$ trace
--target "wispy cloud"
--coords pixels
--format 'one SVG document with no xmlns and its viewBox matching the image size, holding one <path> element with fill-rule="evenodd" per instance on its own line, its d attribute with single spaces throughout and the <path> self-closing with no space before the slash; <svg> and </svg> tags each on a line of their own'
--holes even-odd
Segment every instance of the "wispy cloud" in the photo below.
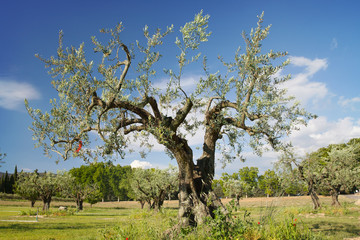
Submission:
<svg viewBox="0 0 360 240">
<path fill-rule="evenodd" d="M 20 82 L 14 81 L 10 79 L 6 79 L 0 78 L 0 107 L 10 110 L 19 110 L 23 106 L 25 98 L 29 100 L 40 99 L 41 95 L 37 89 L 30 84 L 25 82 Z"/>
<path fill-rule="evenodd" d="M 311 81 L 310 80 L 316 73 L 327 68 L 328 64 L 326 59 L 319 59 L 317 58 L 313 60 L 303 57 L 293 57 L 295 56 L 291 57 L 290 56 L 291 64 L 297 67 L 304 67 L 304 70 L 300 74 L 295 74 L 292 79 L 285 83 L 284 85 L 288 90 L 288 94 L 295 96 L 299 100 L 305 105 L 310 102 L 315 103 L 324 98 L 329 94 L 326 84 L 321 82 Z"/>
<path fill-rule="evenodd" d="M 32 172 L 34 170 L 27 168 L 22 168 L 22 171 L 27 172 Z"/>
<path fill-rule="evenodd" d="M 202 76 L 200 75 L 190 75 L 183 77 L 180 81 L 180 85 L 181 87 L 184 91 L 188 90 L 192 90 L 196 88 L 197 84 Z M 153 85 L 155 88 L 159 88 L 165 90 L 169 81 L 169 78 L 165 78 L 163 79 L 153 84 Z"/>
<path fill-rule="evenodd" d="M 152 166 L 152 164 L 150 162 L 144 161 L 135 160 L 130 164 L 131 168 L 143 168 L 141 169 L 151 168 Z"/>
<path fill-rule="evenodd" d="M 339 99 L 338 104 L 343 107 L 350 107 L 355 108 L 354 105 L 354 104 L 358 104 L 360 101 L 360 97 L 356 97 L 352 98 L 349 99 L 342 96 Z"/>
<path fill-rule="evenodd" d="M 338 46 L 338 42 L 336 38 L 333 38 L 331 42 L 330 49 L 333 50 L 337 48 Z"/>
</svg>

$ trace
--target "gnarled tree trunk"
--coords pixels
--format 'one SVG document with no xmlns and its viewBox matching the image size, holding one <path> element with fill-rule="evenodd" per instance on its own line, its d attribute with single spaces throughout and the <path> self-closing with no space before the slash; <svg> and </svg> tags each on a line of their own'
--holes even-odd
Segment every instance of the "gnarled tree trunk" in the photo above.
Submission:
<svg viewBox="0 0 360 240">
<path fill-rule="evenodd" d="M 318 196 L 317 195 L 315 188 L 315 183 L 313 177 L 306 178 L 304 172 L 304 167 L 302 166 L 298 166 L 300 177 L 303 180 L 308 184 L 308 193 L 311 197 L 313 203 L 313 207 L 315 210 L 321 207 L 320 201 Z"/>
<path fill-rule="evenodd" d="M 42 201 L 43 199 L 43 210 L 45 211 L 49 210 L 50 206 L 51 198 L 51 196 L 47 196 L 49 197 L 43 197 Z"/>
<path fill-rule="evenodd" d="M 338 207 L 341 206 L 341 205 L 338 199 L 339 194 L 339 190 L 335 188 L 334 188 L 330 190 L 330 194 L 332 198 L 332 206 Z"/>
<path fill-rule="evenodd" d="M 83 199 L 79 198 L 77 198 L 76 201 L 76 203 L 78 210 L 83 210 Z"/>
<path fill-rule="evenodd" d="M 314 185 L 313 180 L 309 180 L 311 181 L 308 181 L 309 193 L 313 202 L 313 207 L 315 210 L 321 207 L 320 201 L 318 196 L 315 190 L 315 189 Z"/>
<path fill-rule="evenodd" d="M 176 138 L 177 144 L 168 147 L 171 151 L 178 162 L 179 170 L 179 217 L 181 226 L 204 224 L 207 217 L 214 217 L 214 210 L 220 207 L 223 207 L 220 200 L 213 191 L 211 183 L 213 179 L 214 173 L 215 145 L 218 135 L 210 131 L 206 131 L 204 140 L 203 151 L 203 155 L 197 161 L 196 166 L 193 161 L 193 154 L 192 150 L 188 145 L 186 140 L 180 138 Z"/>
</svg>

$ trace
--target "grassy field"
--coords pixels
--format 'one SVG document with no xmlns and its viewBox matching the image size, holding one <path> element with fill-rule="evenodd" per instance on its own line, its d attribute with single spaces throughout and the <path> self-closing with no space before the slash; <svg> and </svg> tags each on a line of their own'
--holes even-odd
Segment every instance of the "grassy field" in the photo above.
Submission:
<svg viewBox="0 0 360 240">
<path fill-rule="evenodd" d="M 178 201 L 165 201 L 163 213 L 155 213 L 140 209 L 140 204 L 136 202 L 112 202 L 98 203 L 91 207 L 86 203 L 84 211 L 76 212 L 74 203 L 68 202 L 56 202 L 52 203 L 50 212 L 46 215 L 34 216 L 38 208 L 41 209 L 41 203 L 37 202 L 34 209 L 29 207 L 29 202 L 21 201 L 0 201 L 0 239 L 57 239 L 111 239 L 111 235 L 122 230 L 115 230 L 119 228 L 128 230 L 126 234 L 130 235 L 132 227 L 141 237 L 141 231 L 151 232 L 146 236 L 158 236 L 162 232 L 171 227 L 176 221 Z M 330 208 L 330 197 L 321 197 L 320 201 L 324 207 L 319 211 L 312 211 L 310 197 L 304 196 L 302 197 L 258 198 L 241 199 L 239 210 L 234 214 L 241 218 L 245 211 L 250 212 L 250 220 L 256 223 L 263 223 L 270 215 L 272 219 L 296 219 L 297 223 L 304 225 L 312 231 L 321 235 L 320 239 L 343 239 L 360 237 L 360 206 L 355 205 L 351 199 L 341 196 L 340 201 L 344 206 L 340 208 Z M 59 206 L 68 206 L 68 212 L 62 212 L 57 210 Z M 228 203 L 230 199 L 223 199 L 224 204 Z"/>
</svg>

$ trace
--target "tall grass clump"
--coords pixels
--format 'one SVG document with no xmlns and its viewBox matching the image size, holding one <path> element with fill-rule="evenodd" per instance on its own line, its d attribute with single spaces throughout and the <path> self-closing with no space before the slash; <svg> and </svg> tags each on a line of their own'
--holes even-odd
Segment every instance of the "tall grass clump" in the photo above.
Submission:
<svg viewBox="0 0 360 240">
<path fill-rule="evenodd" d="M 259 226 L 261 229 L 261 239 L 270 239 L 268 240 L 274 239 L 295 240 L 299 240 L 322 239 L 315 235 L 311 231 L 304 223 L 290 215 L 291 216 L 285 216 L 282 218 L 275 220 L 270 218 L 267 224 L 262 227 L 260 222 Z"/>
<path fill-rule="evenodd" d="M 310 229 L 303 223 L 299 220 L 295 218 L 293 214 L 287 214 L 281 217 L 279 213 L 272 209 L 267 209 L 263 212 L 269 214 L 260 216 L 260 220 L 256 221 L 252 218 L 249 211 L 241 209 L 240 212 L 234 202 L 230 202 L 226 207 L 226 211 L 220 209 L 216 210 L 214 218 L 209 218 L 204 225 L 179 229 L 174 227 L 177 225 L 176 211 L 165 211 L 157 213 L 149 211 L 137 211 L 130 215 L 124 223 L 114 228 L 103 229 L 100 231 L 101 239 L 106 240 L 159 239 L 168 240 L 166 239 L 178 240 L 182 239 L 195 240 L 273 240 L 277 239 L 282 240 L 313 240 L 320 239 L 312 233 Z"/>
</svg>

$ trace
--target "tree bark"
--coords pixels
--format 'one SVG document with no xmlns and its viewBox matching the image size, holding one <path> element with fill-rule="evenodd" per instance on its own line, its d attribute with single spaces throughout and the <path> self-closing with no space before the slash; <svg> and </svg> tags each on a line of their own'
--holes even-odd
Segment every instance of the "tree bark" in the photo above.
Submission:
<svg viewBox="0 0 360 240">
<path fill-rule="evenodd" d="M 315 210 L 320 208 L 321 206 L 320 201 L 315 190 L 315 185 L 314 180 L 312 177 L 306 178 L 304 172 L 304 167 L 302 166 L 298 166 L 300 177 L 303 180 L 308 184 L 308 193 L 311 197 L 313 203 L 313 207 Z"/>
<path fill-rule="evenodd" d="M 49 197 L 47 197 L 43 198 L 43 210 L 46 211 L 50 209 L 51 196 Z"/>
<path fill-rule="evenodd" d="M 238 206 L 240 206 L 240 201 L 241 197 L 240 194 L 236 194 L 236 206 L 240 207 Z"/>
<path fill-rule="evenodd" d="M 319 198 L 317 195 L 316 191 L 315 190 L 314 183 L 312 179 L 311 178 L 309 182 L 308 180 L 309 193 L 313 202 L 313 207 L 315 210 L 320 208 L 321 206 Z"/>
<path fill-rule="evenodd" d="M 143 200 L 139 200 L 139 202 L 141 205 L 141 209 L 143 209 L 145 204 L 145 201 Z"/>
<path fill-rule="evenodd" d="M 77 198 L 76 203 L 78 210 L 83 210 L 83 200 L 82 199 L 78 199 Z"/>
<path fill-rule="evenodd" d="M 338 201 L 338 197 L 339 195 L 337 189 L 332 189 L 330 192 L 332 199 L 332 206 L 338 207 L 341 206 L 340 202 Z"/>
<path fill-rule="evenodd" d="M 193 226 L 204 224 L 207 217 L 214 217 L 214 210 L 220 207 L 223 207 L 220 200 L 213 191 L 211 185 L 214 174 L 214 162 L 216 136 L 206 131 L 204 141 L 203 154 L 197 162 L 197 165 L 194 165 L 193 158 L 193 154 L 192 150 L 188 145 L 186 140 L 178 138 L 176 144 L 168 147 L 176 159 L 179 167 L 179 212 L 180 226 L 185 227 L 190 225 Z"/>
<path fill-rule="evenodd" d="M 31 200 L 31 208 L 33 208 L 35 204 L 36 201 L 35 200 Z"/>
</svg>

